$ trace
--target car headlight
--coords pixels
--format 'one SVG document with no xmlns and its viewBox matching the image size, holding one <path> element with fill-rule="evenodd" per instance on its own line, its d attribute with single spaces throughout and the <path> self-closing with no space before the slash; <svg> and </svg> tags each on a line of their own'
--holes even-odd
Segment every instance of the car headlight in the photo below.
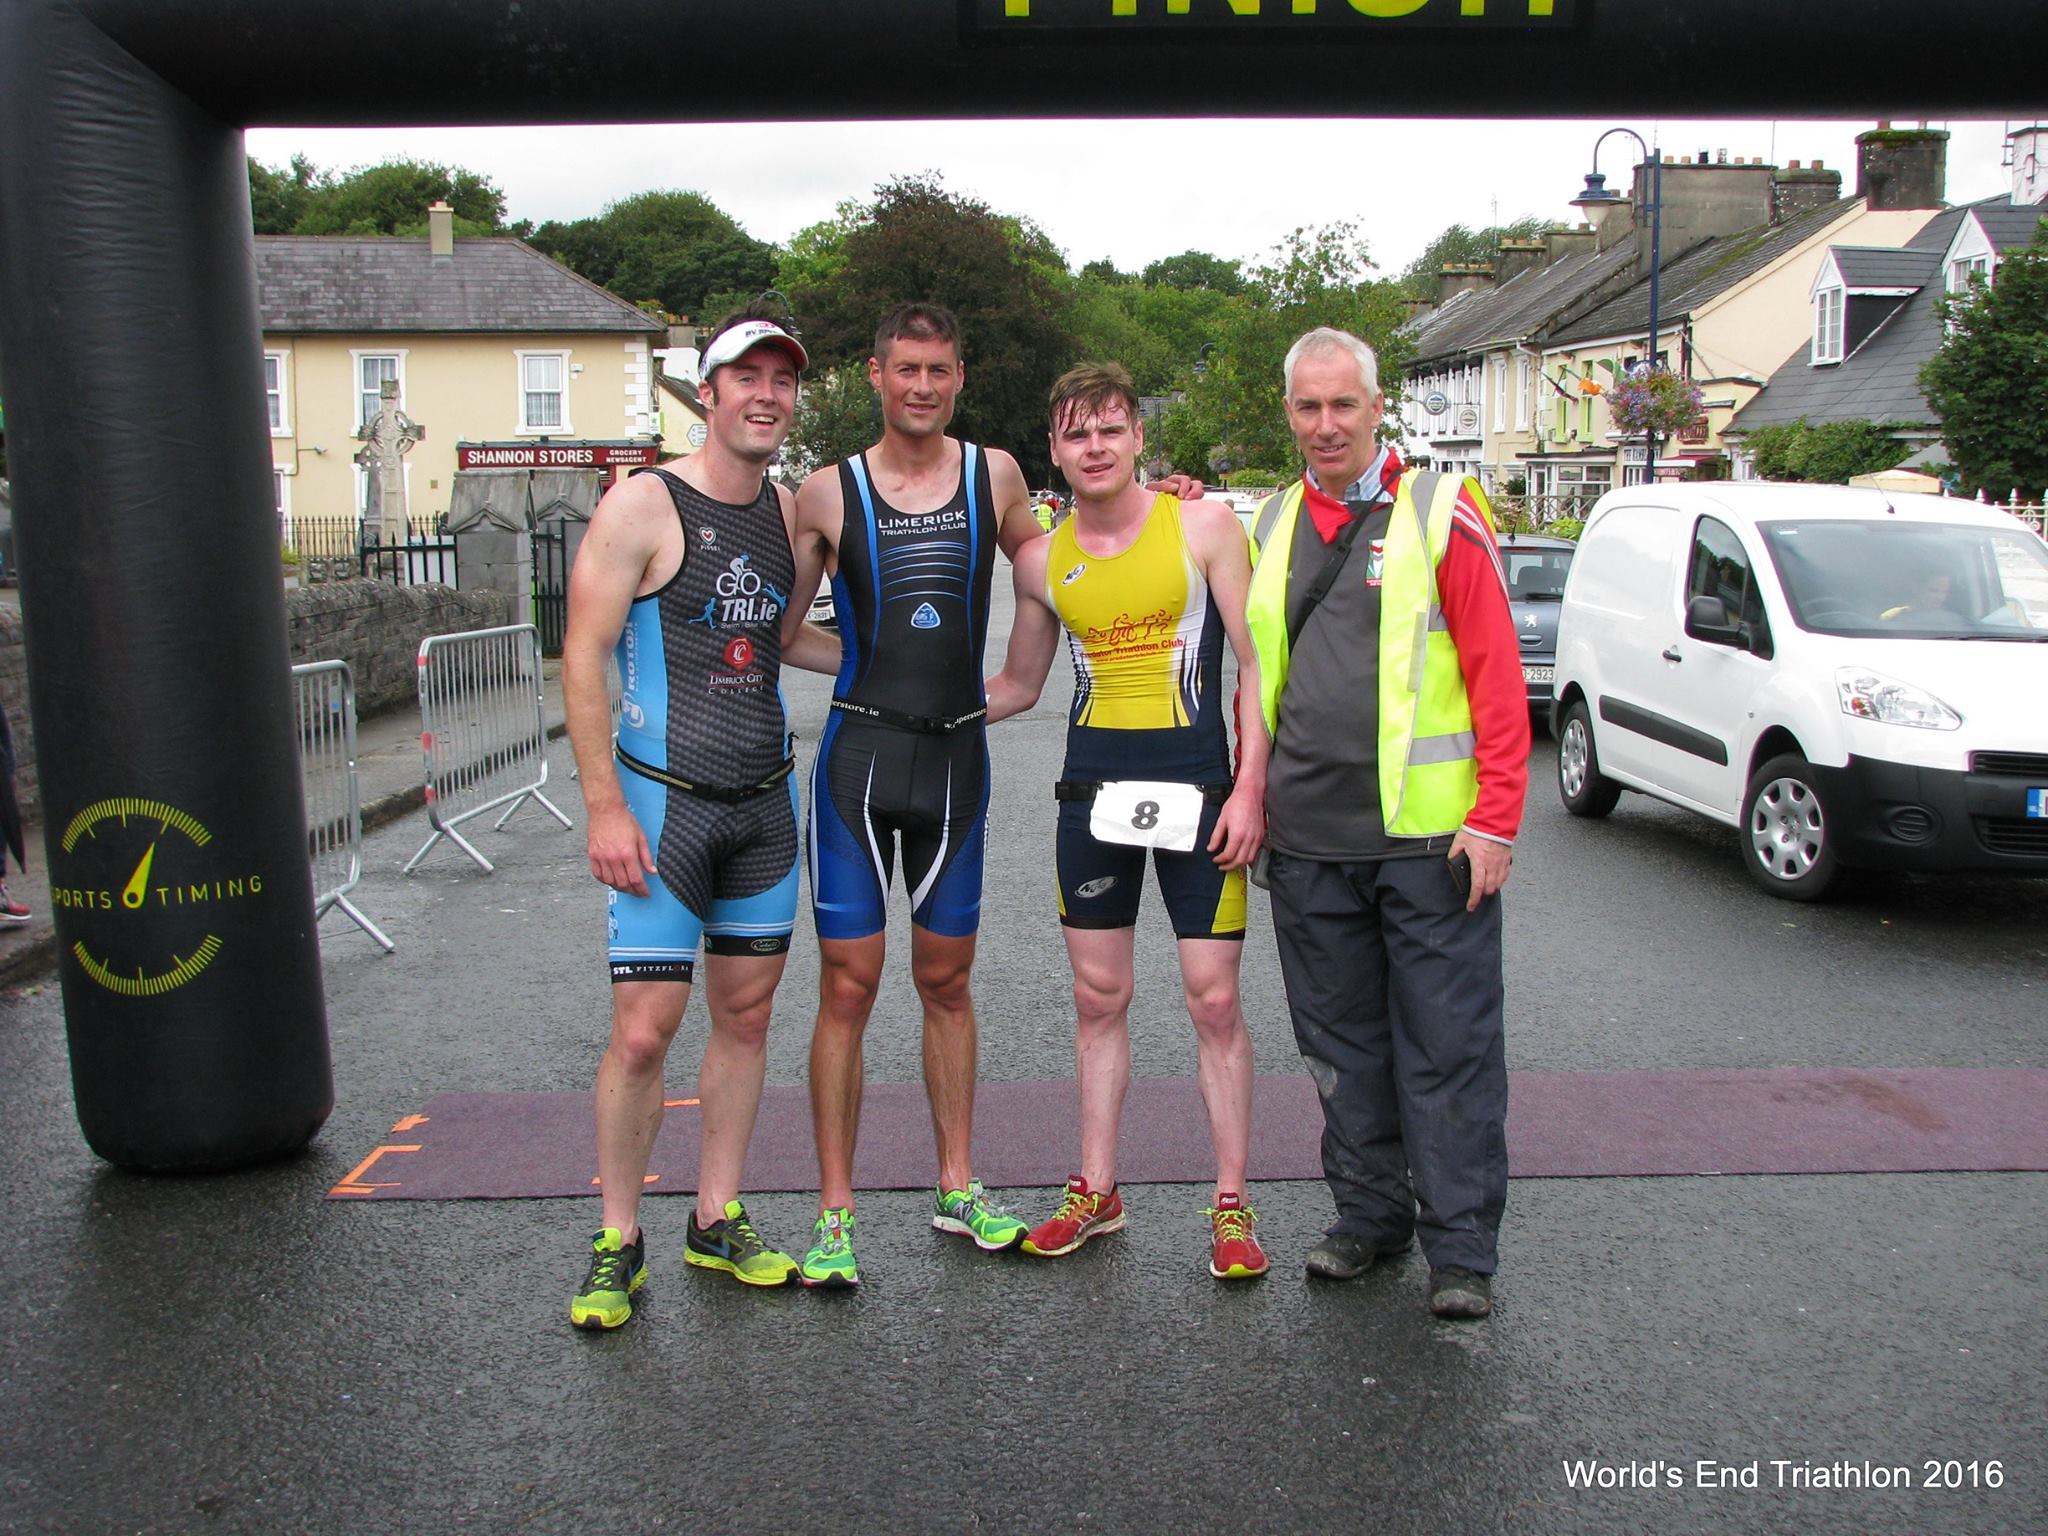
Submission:
<svg viewBox="0 0 2048 1536">
<path fill-rule="evenodd" d="M 1956 730 L 1962 723 L 1959 715 L 1931 693 L 1863 669 L 1845 668 L 1837 672 L 1838 701 L 1843 712 L 1851 717 L 1886 724 L 1937 730 Z"/>
</svg>

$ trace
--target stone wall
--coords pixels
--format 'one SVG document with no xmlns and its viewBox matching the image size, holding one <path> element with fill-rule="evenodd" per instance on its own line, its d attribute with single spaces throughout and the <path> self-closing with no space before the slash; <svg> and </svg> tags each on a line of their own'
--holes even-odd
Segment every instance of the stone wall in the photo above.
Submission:
<svg viewBox="0 0 2048 1536">
<path fill-rule="evenodd" d="M 40 801 L 36 748 L 28 701 L 28 680 L 20 614 L 14 607 L 0 607 L 0 706 L 5 709 L 17 758 L 15 782 L 17 797 L 25 816 L 33 818 Z"/>
<path fill-rule="evenodd" d="M 286 591 L 290 663 L 343 659 L 350 663 L 357 689 L 359 718 L 417 706 L 416 660 L 423 637 L 509 624 L 511 601 L 505 594 L 485 591 L 461 592 L 441 586 L 402 587 L 379 581 L 351 580 Z M 18 610 L 0 605 L 0 705 L 6 712 L 17 756 L 16 793 L 25 815 L 34 819 L 40 806 L 37 752 L 28 703 L 27 662 Z"/>
<path fill-rule="evenodd" d="M 348 661 L 354 676 L 360 718 L 417 705 L 417 650 L 423 637 L 510 624 L 511 599 L 503 592 L 459 591 L 439 585 L 399 586 L 374 580 L 348 580 L 286 591 L 291 664 L 339 659 Z"/>
</svg>

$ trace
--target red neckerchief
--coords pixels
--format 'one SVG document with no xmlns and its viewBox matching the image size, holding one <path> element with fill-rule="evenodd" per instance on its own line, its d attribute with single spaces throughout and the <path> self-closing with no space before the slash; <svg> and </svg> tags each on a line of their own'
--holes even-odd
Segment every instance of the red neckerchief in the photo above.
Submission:
<svg viewBox="0 0 2048 1536">
<path fill-rule="evenodd" d="M 1313 482 L 1304 477 L 1304 500 L 1319 535 L 1326 545 L 1333 543 L 1353 517 L 1350 507 L 1343 501 L 1330 497 Z M 1382 498 L 1392 500 L 1396 494 L 1403 466 L 1397 454 L 1390 449 L 1384 458 L 1381 480 Z"/>
</svg>

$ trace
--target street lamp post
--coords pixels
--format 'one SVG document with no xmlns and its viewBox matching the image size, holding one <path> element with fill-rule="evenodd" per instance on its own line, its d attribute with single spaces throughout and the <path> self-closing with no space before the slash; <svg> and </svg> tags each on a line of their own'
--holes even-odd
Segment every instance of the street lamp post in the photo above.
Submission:
<svg viewBox="0 0 2048 1536">
<path fill-rule="evenodd" d="M 1586 175 L 1584 191 L 1569 205 L 1584 208 L 1609 206 L 1622 200 L 1619 195 L 1605 186 L 1605 179 L 1598 171 L 1599 150 L 1606 138 L 1622 133 L 1635 140 L 1651 169 L 1649 192 L 1652 240 L 1649 301 L 1649 337 L 1646 367 L 1656 367 L 1660 314 L 1661 232 L 1661 153 L 1632 129 L 1617 127 L 1604 132 L 1596 142 L 1593 158 L 1593 169 Z M 1645 484 L 1654 483 L 1656 444 L 1654 426 L 1645 425 Z"/>
</svg>

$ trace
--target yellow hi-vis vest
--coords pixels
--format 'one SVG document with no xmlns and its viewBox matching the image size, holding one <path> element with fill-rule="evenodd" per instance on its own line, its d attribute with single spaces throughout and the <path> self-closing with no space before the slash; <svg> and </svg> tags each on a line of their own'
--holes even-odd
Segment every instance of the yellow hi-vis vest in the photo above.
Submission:
<svg viewBox="0 0 2048 1536">
<path fill-rule="evenodd" d="M 1378 668 L 1378 778 L 1383 823 L 1389 836 L 1427 837 L 1457 830 L 1477 799 L 1476 738 L 1459 660 L 1442 611 L 1435 574 L 1450 539 L 1453 511 L 1464 480 L 1459 476 L 1410 470 L 1402 475 L 1387 532 L 1383 556 Z M 1304 484 L 1298 481 L 1262 504 L 1254 532 L 1254 568 L 1246 616 L 1258 657 L 1263 711 L 1269 731 L 1276 734 L 1290 656 L 1286 613 L 1291 547 L 1301 519 Z M 1428 503 L 1426 512 L 1417 504 L 1417 486 Z"/>
</svg>

